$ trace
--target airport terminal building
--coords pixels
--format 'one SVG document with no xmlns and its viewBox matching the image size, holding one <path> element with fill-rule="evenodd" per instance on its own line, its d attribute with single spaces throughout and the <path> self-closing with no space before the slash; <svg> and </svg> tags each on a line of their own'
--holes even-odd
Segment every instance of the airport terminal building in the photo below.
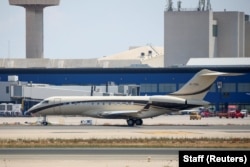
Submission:
<svg viewBox="0 0 250 167">
<path fill-rule="evenodd" d="M 182 87 L 195 73 L 204 68 L 205 67 L 180 67 L 178 68 L 89 68 L 51 69 L 42 68 L 4 69 L 0 69 L 0 81 L 8 81 L 8 76 L 15 75 L 19 77 L 19 82 L 23 81 L 30 83 L 48 84 L 62 86 L 73 85 L 84 86 L 88 86 L 95 85 L 93 86 L 107 85 L 112 82 L 116 85 L 139 85 L 135 87 L 137 93 L 133 95 L 147 96 L 152 95 L 164 95 L 175 91 Z M 240 73 L 245 75 L 230 77 L 219 77 L 215 82 L 211 88 L 205 99 L 206 100 L 217 106 L 217 110 L 227 104 L 238 104 L 242 108 L 250 108 L 250 66 L 233 67 L 235 66 L 227 67 L 212 67 L 207 67 L 207 69 L 224 72 Z M 14 84 L 5 85 L 1 87 L 2 98 L 5 95 L 11 95 L 15 89 L 10 86 Z M 5 101 L 0 99 L 1 103 Z M 13 98 L 13 102 L 15 102 L 15 98 Z"/>
</svg>

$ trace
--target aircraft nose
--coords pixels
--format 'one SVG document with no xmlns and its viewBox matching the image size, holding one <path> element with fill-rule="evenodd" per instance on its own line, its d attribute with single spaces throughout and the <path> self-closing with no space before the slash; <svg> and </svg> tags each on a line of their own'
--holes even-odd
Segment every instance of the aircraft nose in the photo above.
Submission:
<svg viewBox="0 0 250 167">
<path fill-rule="evenodd" d="M 35 116 L 35 112 L 34 112 L 36 108 L 36 106 L 34 106 L 29 109 L 28 110 L 26 113 L 29 115 L 34 116 Z"/>
</svg>

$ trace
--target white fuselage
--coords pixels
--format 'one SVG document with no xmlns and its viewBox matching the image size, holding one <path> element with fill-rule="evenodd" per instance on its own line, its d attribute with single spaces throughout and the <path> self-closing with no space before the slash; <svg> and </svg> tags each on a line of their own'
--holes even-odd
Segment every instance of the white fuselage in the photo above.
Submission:
<svg viewBox="0 0 250 167">
<path fill-rule="evenodd" d="M 29 111 L 33 116 L 56 115 L 78 115 L 91 117 L 102 118 L 124 119 L 135 118 L 148 118 L 153 117 L 164 114 L 170 112 L 177 111 L 181 108 L 189 108 L 190 106 L 186 104 L 186 100 L 184 99 L 168 96 L 97 96 L 64 96 L 60 97 L 51 97 L 44 100 L 40 103 L 32 107 Z M 177 108 L 174 106 L 178 106 Z"/>
</svg>

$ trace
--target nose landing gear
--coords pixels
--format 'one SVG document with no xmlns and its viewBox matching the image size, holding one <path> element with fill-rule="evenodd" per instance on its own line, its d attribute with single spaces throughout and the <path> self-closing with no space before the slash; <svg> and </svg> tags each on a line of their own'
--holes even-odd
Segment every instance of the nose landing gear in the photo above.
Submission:
<svg viewBox="0 0 250 167">
<path fill-rule="evenodd" d="M 48 124 L 46 114 L 44 117 L 43 115 L 43 120 L 41 122 L 42 125 L 47 126 Z"/>
</svg>

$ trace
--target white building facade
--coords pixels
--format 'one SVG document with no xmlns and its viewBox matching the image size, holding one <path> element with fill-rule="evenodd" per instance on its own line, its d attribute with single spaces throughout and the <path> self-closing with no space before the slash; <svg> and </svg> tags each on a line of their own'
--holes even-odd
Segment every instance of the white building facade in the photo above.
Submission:
<svg viewBox="0 0 250 167">
<path fill-rule="evenodd" d="M 246 26 L 245 31 L 245 44 L 246 42 L 245 49 L 245 55 L 246 57 L 250 57 L 250 16 L 248 15 L 246 15 L 245 17 L 246 19 L 245 25 L 246 24 L 245 28 Z"/>
<path fill-rule="evenodd" d="M 164 66 L 166 67 L 186 64 L 190 58 L 207 58 L 230 57 L 249 57 L 250 51 L 249 45 L 250 28 L 250 23 L 248 17 L 242 12 L 214 12 L 210 10 L 205 10 L 201 11 L 193 9 L 194 10 L 175 10 L 165 11 L 164 16 Z"/>
</svg>

